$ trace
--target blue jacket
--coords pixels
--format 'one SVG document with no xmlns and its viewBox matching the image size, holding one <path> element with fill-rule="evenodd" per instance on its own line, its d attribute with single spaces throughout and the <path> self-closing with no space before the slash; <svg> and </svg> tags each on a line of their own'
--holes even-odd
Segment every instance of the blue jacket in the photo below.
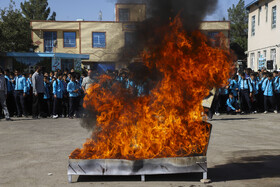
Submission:
<svg viewBox="0 0 280 187">
<path fill-rule="evenodd" d="M 45 90 L 44 95 L 44 99 L 49 99 L 50 97 L 50 85 L 44 82 L 44 88 Z"/>
<path fill-rule="evenodd" d="M 63 84 L 61 80 L 57 79 L 57 80 L 53 82 L 53 95 L 56 95 L 57 98 L 62 99 L 63 97 L 63 91 L 64 87 L 63 89 Z"/>
<path fill-rule="evenodd" d="M 255 95 L 258 94 L 259 86 L 258 87 L 259 84 L 257 80 L 258 79 L 252 80 L 251 78 L 249 79 L 252 85 L 253 89 Z"/>
<path fill-rule="evenodd" d="M 10 83 L 10 78 L 6 75 L 4 76 L 7 81 L 7 92 L 10 93 L 13 91 L 13 87 L 11 81 Z"/>
<path fill-rule="evenodd" d="M 264 89 L 264 96 L 273 96 L 274 85 L 273 84 L 273 80 L 269 80 L 267 79 L 263 82 L 262 89 L 263 91 Z"/>
<path fill-rule="evenodd" d="M 249 89 L 250 94 L 252 91 L 253 93 L 253 88 L 251 84 L 250 85 L 250 80 L 246 79 L 242 80 L 244 79 L 241 79 L 238 84 L 239 84 L 239 90 L 244 90 Z"/>
<path fill-rule="evenodd" d="M 231 108 L 231 109 L 235 111 L 236 110 L 233 106 L 236 102 L 235 98 L 230 99 L 232 98 L 228 98 L 226 104 L 227 106 Z"/>
<path fill-rule="evenodd" d="M 239 88 L 238 82 L 235 80 L 231 80 L 230 85 L 229 84 L 232 94 L 233 92 L 234 97 L 237 97 L 238 95 L 238 90 L 235 89 L 238 88 Z"/>
<path fill-rule="evenodd" d="M 67 85 L 67 90 L 69 93 L 69 97 L 78 97 L 78 93 L 75 93 L 74 90 L 78 89 L 78 86 L 76 82 L 74 82 L 71 80 Z"/>
<path fill-rule="evenodd" d="M 265 91 L 263 89 L 263 85 L 264 81 L 268 78 L 262 78 L 259 82 L 259 91 L 263 91 L 261 92 Z"/>
<path fill-rule="evenodd" d="M 276 77 L 273 79 L 274 87 L 276 93 L 280 93 L 280 77 L 278 77 L 280 76 Z"/>
<path fill-rule="evenodd" d="M 26 78 L 20 75 L 14 78 L 15 82 L 15 90 L 21 90 L 25 93 L 27 93 L 28 89 L 27 91 L 27 85 Z"/>
</svg>

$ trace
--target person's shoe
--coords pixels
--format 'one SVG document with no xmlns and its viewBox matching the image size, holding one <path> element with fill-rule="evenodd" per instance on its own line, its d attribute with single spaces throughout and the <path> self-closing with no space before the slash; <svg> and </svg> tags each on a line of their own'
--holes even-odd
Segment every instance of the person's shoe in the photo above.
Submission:
<svg viewBox="0 0 280 187">
<path fill-rule="evenodd" d="M 215 115 L 218 116 L 221 114 L 219 112 L 215 112 Z"/>
<path fill-rule="evenodd" d="M 69 119 L 73 119 L 73 117 L 71 116 L 69 116 Z"/>
<path fill-rule="evenodd" d="M 25 118 L 28 118 L 28 115 L 24 115 Z"/>
<path fill-rule="evenodd" d="M 257 111 L 254 111 L 254 114 L 257 114 Z"/>
<path fill-rule="evenodd" d="M 269 111 L 264 111 L 264 114 L 267 114 L 268 112 Z"/>
<path fill-rule="evenodd" d="M 10 118 L 6 118 L 6 121 L 14 121 Z"/>
<path fill-rule="evenodd" d="M 38 119 L 38 116 L 32 116 L 32 119 Z"/>
<path fill-rule="evenodd" d="M 245 114 L 244 110 L 243 112 L 242 110 L 241 115 Z"/>
<path fill-rule="evenodd" d="M 277 110 L 273 110 L 275 111 L 273 112 L 277 114 L 279 112 Z"/>
<path fill-rule="evenodd" d="M 57 119 L 59 116 L 57 115 L 53 115 L 53 119 Z"/>
</svg>

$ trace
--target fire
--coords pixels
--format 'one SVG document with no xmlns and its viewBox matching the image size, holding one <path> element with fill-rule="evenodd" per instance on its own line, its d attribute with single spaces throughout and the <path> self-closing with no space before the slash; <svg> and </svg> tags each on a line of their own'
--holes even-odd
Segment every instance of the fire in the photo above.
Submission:
<svg viewBox="0 0 280 187">
<path fill-rule="evenodd" d="M 150 94 L 142 97 L 135 97 L 126 89 L 122 88 L 119 83 L 115 83 L 111 86 L 107 86 L 112 80 L 107 76 L 101 76 L 99 83 L 92 85 L 88 91 L 84 101 L 84 108 L 96 113 L 97 118 L 96 127 L 91 138 L 87 140 L 82 149 L 77 149 L 72 152 L 69 159 L 131 159 L 129 160 L 160 158 L 165 157 L 181 157 L 199 155 L 205 154 L 210 134 L 211 125 L 202 121 L 203 113 L 202 101 L 213 87 L 221 86 L 226 83 L 229 76 L 232 65 L 230 58 L 229 52 L 221 49 L 209 46 L 207 38 L 198 31 L 193 32 L 190 34 L 184 31 L 180 20 L 177 16 L 169 25 L 159 30 L 159 32 L 164 33 L 163 42 L 158 46 L 151 46 L 146 49 L 143 55 L 144 63 L 150 70 L 155 68 L 162 73 L 162 78 L 150 92 Z"/>
</svg>

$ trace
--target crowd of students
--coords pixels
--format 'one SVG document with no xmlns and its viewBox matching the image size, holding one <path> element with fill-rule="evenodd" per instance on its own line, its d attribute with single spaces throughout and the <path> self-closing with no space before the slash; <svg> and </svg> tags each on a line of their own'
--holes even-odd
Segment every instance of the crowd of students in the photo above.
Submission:
<svg viewBox="0 0 280 187">
<path fill-rule="evenodd" d="M 228 85 L 223 88 L 220 88 L 216 97 L 214 101 L 214 105 L 213 109 L 216 115 L 223 113 L 233 114 L 240 113 L 242 114 L 247 113 L 265 113 L 271 112 L 278 113 L 280 110 L 280 81 L 279 72 L 275 71 L 273 72 L 269 72 L 264 68 L 256 72 L 252 71 L 249 67 L 244 72 L 240 72 L 235 75 L 228 81 Z"/>
<path fill-rule="evenodd" d="M 35 71 L 28 74 L 22 73 L 18 70 L 11 72 L 7 70 L 4 71 L 0 69 L 0 104 L 3 112 L 0 116 L 4 114 L 6 120 L 11 120 L 11 117 L 27 117 L 31 115 L 34 119 L 41 117 L 45 118 L 50 117 L 55 119 L 61 117 L 68 117 L 71 119 L 85 115 L 82 107 L 83 99 L 85 92 L 93 82 L 97 82 L 98 73 L 90 69 L 82 74 L 76 73 L 73 68 L 70 72 L 67 71 L 43 72 L 41 67 L 37 66 Z M 235 75 L 228 81 L 228 85 L 217 90 L 211 109 L 211 113 L 218 115 L 222 113 L 234 114 L 239 113 L 257 113 L 262 112 L 267 113 L 270 111 L 276 113 L 280 112 L 280 75 L 276 70 L 272 73 L 264 69 L 255 72 L 248 68 L 244 72 L 240 72 Z M 130 90 L 132 95 L 139 96 L 149 94 L 152 83 L 146 79 L 133 79 L 132 74 L 125 70 L 123 71 L 117 71 L 105 72 L 112 77 L 112 81 L 117 81 L 121 83 L 123 87 Z"/>
</svg>

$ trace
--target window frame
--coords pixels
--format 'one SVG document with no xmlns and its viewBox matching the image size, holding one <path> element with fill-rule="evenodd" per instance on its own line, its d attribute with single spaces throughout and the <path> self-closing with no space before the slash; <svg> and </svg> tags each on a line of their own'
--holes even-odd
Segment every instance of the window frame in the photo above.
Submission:
<svg viewBox="0 0 280 187">
<path fill-rule="evenodd" d="M 107 34 L 104 30 L 104 32 L 99 31 L 95 32 L 97 31 L 92 31 L 92 35 L 91 33 L 92 39 L 92 48 L 105 49 L 107 48 L 107 40 L 106 37 L 107 39 Z M 94 47 L 94 38 L 93 33 L 104 33 L 105 37 L 105 43 L 104 47 Z"/>
<path fill-rule="evenodd" d="M 75 31 L 63 31 L 63 48 L 77 48 L 77 32 Z M 64 34 L 66 33 L 75 33 L 75 47 L 65 47 L 65 41 Z"/>
<path fill-rule="evenodd" d="M 130 15 L 131 17 L 130 10 L 129 8 L 118 8 L 118 18 L 119 22 L 129 22 L 130 20 Z M 119 10 L 128 10 L 128 20 L 122 21 L 120 18 L 120 13 L 121 11 Z"/>
<path fill-rule="evenodd" d="M 44 53 L 54 53 L 54 48 L 57 48 L 58 44 L 58 31 L 56 30 L 43 30 L 43 49 Z M 54 46 L 52 47 L 52 51 L 50 52 L 51 51 L 46 51 L 45 44 L 45 33 L 47 32 L 51 32 L 56 33 L 56 39 L 57 43 L 56 47 Z"/>
<path fill-rule="evenodd" d="M 257 16 L 253 15 L 251 21 L 251 36 L 255 36 L 255 35 L 256 27 L 255 29 L 256 25 L 256 20 L 255 19 L 256 17 Z"/>
<path fill-rule="evenodd" d="M 260 18 L 262 9 L 261 5 L 258 10 L 258 27 L 260 24 Z"/>
<path fill-rule="evenodd" d="M 272 8 L 271 17 L 271 28 L 274 29 L 276 28 L 277 18 L 277 6 L 273 6 Z M 274 20 L 274 8 L 275 10 L 275 23 Z"/>
<path fill-rule="evenodd" d="M 266 22 L 268 22 L 268 3 L 265 4 L 266 14 Z"/>
</svg>

